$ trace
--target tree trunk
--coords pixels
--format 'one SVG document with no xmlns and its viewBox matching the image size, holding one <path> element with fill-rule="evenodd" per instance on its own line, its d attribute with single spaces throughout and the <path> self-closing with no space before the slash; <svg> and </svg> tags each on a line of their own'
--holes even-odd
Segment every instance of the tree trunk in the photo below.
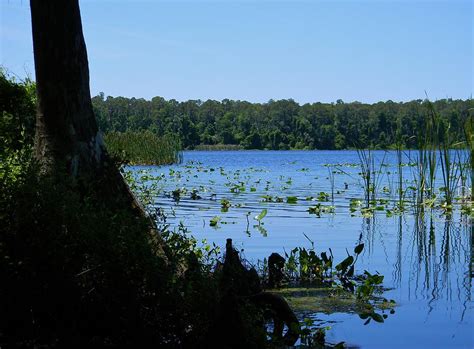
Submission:
<svg viewBox="0 0 474 349">
<path fill-rule="evenodd" d="M 117 168 L 108 155 L 93 112 L 89 84 L 89 71 L 86 47 L 83 34 L 78 0 L 30 0 L 36 77 L 37 99 L 36 135 L 35 140 L 35 156 L 44 174 L 66 174 L 84 184 L 82 187 L 91 187 L 101 199 L 112 207 L 130 209 L 139 217 L 148 219 L 151 227 L 150 239 L 157 250 L 157 254 L 166 259 L 163 249 L 164 243 L 151 220 L 133 194 Z"/>
<path fill-rule="evenodd" d="M 98 129 L 93 111 L 90 94 L 87 53 L 83 34 L 78 0 L 30 0 L 31 10 L 36 77 L 38 103 L 35 145 L 35 155 L 43 170 L 47 172 L 58 166 L 62 167 L 71 175 L 75 177 L 82 173 L 88 173 L 101 171 L 107 158 L 103 141 Z"/>
</svg>

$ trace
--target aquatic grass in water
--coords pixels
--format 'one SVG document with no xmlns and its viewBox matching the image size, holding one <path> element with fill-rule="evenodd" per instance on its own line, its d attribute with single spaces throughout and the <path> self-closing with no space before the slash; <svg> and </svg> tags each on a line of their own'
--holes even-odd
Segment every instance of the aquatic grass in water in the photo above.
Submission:
<svg viewBox="0 0 474 349">
<path fill-rule="evenodd" d="M 451 125 L 443 121 L 440 116 L 436 111 L 432 103 L 428 101 L 428 113 L 431 123 L 434 127 L 434 140 L 433 145 L 437 146 L 439 159 L 444 186 L 442 190 L 444 194 L 444 201 L 443 206 L 447 209 L 451 209 L 460 178 L 461 167 L 463 166 L 460 154 L 458 150 L 451 150 L 458 144 L 454 144 L 451 135 Z"/>
<path fill-rule="evenodd" d="M 427 207 L 432 207 L 439 205 L 446 210 L 452 210 L 454 204 L 457 197 L 457 190 L 461 187 L 461 197 L 465 198 L 467 173 L 469 168 L 471 189 L 474 182 L 472 171 L 473 166 L 472 155 L 472 125 L 467 121 L 464 127 L 465 137 L 465 142 L 456 142 L 453 137 L 453 131 L 451 125 L 439 115 L 430 101 L 425 101 L 427 110 L 424 120 L 423 132 L 418 132 L 416 156 L 409 161 L 415 164 L 412 184 L 409 188 L 413 190 L 413 207 L 416 214 L 420 213 Z M 437 175 L 442 179 L 442 186 L 438 186 Z M 437 193 L 441 193 L 441 197 L 438 197 Z"/>
<path fill-rule="evenodd" d="M 129 131 L 124 133 L 116 132 L 107 133 L 104 138 L 108 150 L 113 156 L 117 157 L 123 161 L 133 164 L 144 165 L 160 165 L 178 163 L 182 161 L 182 156 L 180 142 L 171 136 L 167 136 L 159 137 L 150 131 L 138 132 L 133 132 Z"/>
<path fill-rule="evenodd" d="M 414 201 L 413 205 L 416 212 L 423 211 L 424 209 L 426 194 L 430 200 L 435 199 L 435 186 L 437 167 L 437 163 L 436 146 L 438 142 L 438 129 L 436 120 L 428 116 L 423 119 L 424 125 L 423 131 L 418 131 L 417 142 L 418 149 L 416 153 L 417 155 L 414 159 L 415 169 L 413 175 L 413 179 Z M 412 162 L 411 157 L 410 158 L 410 162 Z"/>
<path fill-rule="evenodd" d="M 360 165 L 361 171 L 362 183 L 364 194 L 365 209 L 370 208 L 370 204 L 375 202 L 379 186 L 380 186 L 382 174 L 382 168 L 385 163 L 385 153 L 383 158 L 380 163 L 379 167 L 377 169 L 375 158 L 372 149 L 357 149 L 357 154 L 359 158 Z"/>
<path fill-rule="evenodd" d="M 404 203 L 405 193 L 403 185 L 403 146 L 401 132 L 400 130 L 402 125 L 398 125 L 397 135 L 396 136 L 397 140 L 396 147 L 396 162 L 397 166 L 398 184 L 397 192 L 398 196 L 398 210 L 403 212 L 404 208 Z"/>
<path fill-rule="evenodd" d="M 469 110 L 471 113 L 465 123 L 464 128 L 465 141 L 466 143 L 468 154 L 468 168 L 471 185 L 470 190 L 471 195 L 469 200 L 474 201 L 474 118 L 473 111 L 474 113 L 474 108 Z"/>
<path fill-rule="evenodd" d="M 333 206 L 334 204 L 334 198 L 335 184 L 335 180 L 334 173 L 332 169 L 333 168 L 328 167 L 328 177 L 330 182 L 331 188 L 331 200 Z"/>
<path fill-rule="evenodd" d="M 381 167 L 381 182 L 376 195 L 376 203 L 370 202 L 371 214 L 362 212 L 364 192 L 361 186 L 357 153 L 324 151 L 306 152 L 184 152 L 188 163 L 167 168 L 151 168 L 152 173 L 159 178 L 163 172 L 166 178 L 160 180 L 165 186 L 161 194 L 153 200 L 153 205 L 175 211 L 176 215 L 169 217 L 168 223 L 174 228 L 182 220 L 199 241 L 204 238 L 222 247 L 226 237 L 232 237 L 251 263 L 268 256 L 273 252 L 291 251 L 294 246 L 306 247 L 307 254 L 302 252 L 303 268 L 297 267 L 296 272 L 303 271 L 304 279 L 316 281 L 319 273 L 303 234 L 314 241 L 318 251 L 333 250 L 334 260 L 341 261 L 348 257 L 344 248 L 364 243 L 365 247 L 357 262 L 355 274 L 359 275 L 367 270 L 372 274 L 361 281 L 366 287 L 360 289 L 359 296 L 363 298 L 373 290 L 382 289 L 385 297 L 396 299 L 401 311 L 397 313 L 397 321 L 385 321 L 384 325 L 377 324 L 380 317 L 369 312 L 361 314 L 365 321 L 371 319 L 369 326 L 376 327 L 380 336 L 395 337 L 401 331 L 413 337 L 417 343 L 427 343 L 432 347 L 460 347 L 469 345 L 470 332 L 465 329 L 472 324 L 468 298 L 472 292 L 469 279 L 470 251 L 470 216 L 461 215 L 461 202 L 455 197 L 452 211 L 446 215 L 440 206 L 444 200 L 443 192 L 437 193 L 444 184 L 438 160 L 435 186 L 438 197 L 432 208 L 419 215 L 413 215 L 413 207 L 404 202 L 405 210 L 392 216 L 376 207 L 387 207 L 393 202 L 396 211 L 397 198 L 384 191 L 391 167 Z M 343 340 L 363 346 L 384 347 L 375 337 L 349 330 L 362 324 L 358 315 L 333 315 L 315 314 L 307 309 L 306 317 L 340 321 L 333 326 L 348 333 L 344 335 L 329 331 L 328 340 L 338 341 Z M 408 151 L 401 151 L 402 157 L 399 165 L 396 152 L 386 152 L 385 163 L 403 169 L 403 187 L 405 199 L 414 184 L 416 164 L 406 160 Z M 339 162 L 335 170 L 334 214 L 322 211 L 331 204 L 331 185 L 325 164 Z M 183 186 L 189 189 L 176 204 L 168 193 Z M 247 191 L 231 194 L 226 183 L 244 183 Z M 200 201 L 190 198 L 191 190 L 202 186 L 214 189 L 206 191 L 199 189 Z M 372 150 L 377 170 L 384 153 Z M 228 212 L 221 212 L 223 198 L 233 202 Z M 269 211 L 260 224 L 254 218 L 264 209 Z M 279 190 L 289 177 L 293 184 L 283 193 Z M 223 217 L 214 227 L 210 225 L 210 220 L 217 216 Z M 429 178 L 426 183 L 425 202 L 429 197 Z M 382 280 L 376 271 L 385 276 L 382 288 L 377 283 Z M 424 327 L 424 334 L 418 334 L 414 327 Z M 449 229 L 445 229 L 444 221 L 450 219 Z M 395 338 L 397 348 L 404 346 Z M 351 302 L 358 302 L 356 292 Z M 309 214 L 309 210 L 314 207 L 314 214 Z M 259 225 L 269 231 L 260 231 Z M 255 192 L 248 189 L 252 186 L 256 188 Z M 295 262 L 301 262 L 298 254 Z M 318 211 L 321 218 L 315 219 Z M 295 303 L 301 300 L 294 296 Z M 429 177 L 429 166 L 425 175 Z"/>
</svg>

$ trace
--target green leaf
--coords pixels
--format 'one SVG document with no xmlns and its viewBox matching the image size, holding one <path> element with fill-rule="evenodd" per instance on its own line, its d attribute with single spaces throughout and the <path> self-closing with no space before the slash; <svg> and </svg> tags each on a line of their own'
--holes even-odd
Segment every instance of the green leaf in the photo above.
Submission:
<svg viewBox="0 0 474 349">
<path fill-rule="evenodd" d="M 222 217 L 217 216 L 213 217 L 210 221 L 210 226 L 217 226 L 218 222 L 222 219 L 220 218 Z"/>
<path fill-rule="evenodd" d="M 267 235 L 267 231 L 262 225 L 258 225 L 256 226 L 255 226 L 260 233 L 263 237 L 267 237 L 268 233 Z"/>
<path fill-rule="evenodd" d="M 379 284 L 383 283 L 384 277 L 383 275 L 373 275 L 372 278 L 372 282 L 375 284 Z"/>
<path fill-rule="evenodd" d="M 335 266 L 336 270 L 340 271 L 344 271 L 353 263 L 354 259 L 352 256 L 348 256 L 347 258 L 337 265 Z"/>
<path fill-rule="evenodd" d="M 379 314 L 374 312 L 374 313 L 371 314 L 372 319 L 377 322 L 382 323 L 384 323 L 384 319 L 382 315 Z"/>
<path fill-rule="evenodd" d="M 263 209 L 258 215 L 254 217 L 256 219 L 254 220 L 261 221 L 267 214 L 267 209 Z"/>
<path fill-rule="evenodd" d="M 354 265 L 351 265 L 347 274 L 348 277 L 352 277 L 354 274 Z"/>
<path fill-rule="evenodd" d="M 354 248 L 354 252 L 355 254 L 359 254 L 363 251 L 364 247 L 364 243 L 362 243 L 360 244 Z"/>
</svg>

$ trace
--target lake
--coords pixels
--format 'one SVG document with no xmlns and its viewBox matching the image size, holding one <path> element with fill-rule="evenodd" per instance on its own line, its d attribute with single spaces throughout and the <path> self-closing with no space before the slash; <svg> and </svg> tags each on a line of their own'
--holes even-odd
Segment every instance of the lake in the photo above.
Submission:
<svg viewBox="0 0 474 349">
<path fill-rule="evenodd" d="M 332 327 L 327 333 L 327 340 L 334 343 L 345 341 L 348 345 L 365 348 L 474 348 L 472 288 L 473 264 L 473 225 L 470 216 L 462 214 L 458 204 L 449 216 L 440 208 L 427 208 L 423 214 L 417 214 L 408 206 L 404 214 L 398 214 L 394 208 L 397 202 L 398 172 L 396 152 L 374 151 L 375 165 L 377 169 L 376 209 L 370 212 L 363 211 L 364 189 L 360 174 L 359 157 L 356 151 L 186 151 L 182 164 L 158 167 L 129 166 L 135 177 L 147 185 L 155 184 L 159 189 L 152 203 L 166 212 L 170 226 L 176 228 L 181 221 L 198 240 L 206 239 L 208 243 L 214 243 L 224 249 L 226 238 L 232 238 L 235 245 L 250 263 L 255 263 L 274 252 L 283 253 L 299 246 L 310 248 L 312 241 L 317 252 L 332 250 L 336 261 L 341 260 L 361 241 L 366 245 L 356 264 L 356 274 L 366 270 L 384 275 L 385 297 L 397 301 L 396 312 L 381 323 L 371 322 L 366 326 L 356 313 L 334 313 L 329 315 L 305 312 L 299 316 L 311 317 Z M 405 201 L 412 200 L 411 189 L 416 168 L 412 164 L 417 152 L 404 153 L 403 187 L 406 192 Z M 319 214 L 310 214 L 307 209 L 316 205 L 323 207 Z M 266 209 L 267 213 L 259 225 L 255 217 Z M 442 188 L 442 175 L 438 173 L 435 187 Z M 228 212 L 222 212 L 222 200 L 228 200 Z M 217 222 L 213 227 L 209 222 L 213 219 Z"/>
</svg>

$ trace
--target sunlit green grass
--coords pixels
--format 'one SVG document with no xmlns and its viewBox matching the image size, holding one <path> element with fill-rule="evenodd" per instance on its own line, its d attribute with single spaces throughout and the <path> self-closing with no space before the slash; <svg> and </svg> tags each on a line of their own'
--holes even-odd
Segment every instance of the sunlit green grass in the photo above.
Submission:
<svg viewBox="0 0 474 349">
<path fill-rule="evenodd" d="M 131 164 L 146 165 L 160 165 L 176 163 L 182 161 L 182 154 L 180 150 L 180 141 L 170 136 L 159 137 L 150 131 L 138 132 L 129 132 L 124 133 L 116 132 L 112 132 L 105 135 L 105 141 L 108 151 L 114 156 L 121 160 Z"/>
</svg>

